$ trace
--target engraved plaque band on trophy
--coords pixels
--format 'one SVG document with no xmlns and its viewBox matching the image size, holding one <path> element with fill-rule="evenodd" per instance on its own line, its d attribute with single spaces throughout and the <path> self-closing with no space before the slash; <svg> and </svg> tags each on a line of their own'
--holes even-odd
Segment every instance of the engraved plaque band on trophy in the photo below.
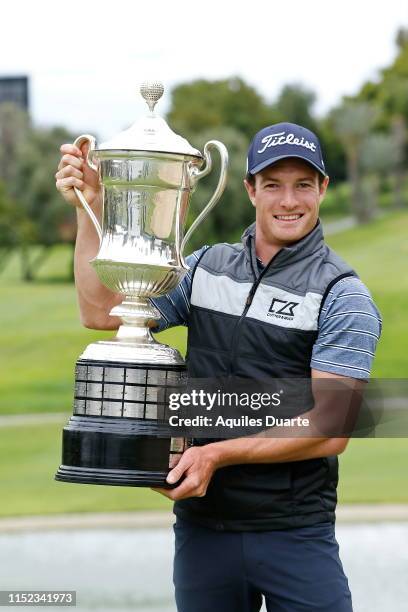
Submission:
<svg viewBox="0 0 408 612">
<path fill-rule="evenodd" d="M 149 115 L 106 143 L 97 145 L 94 137 L 87 135 L 78 137 L 74 144 L 80 148 L 87 141 L 89 146 L 86 163 L 98 173 L 103 195 L 103 216 L 101 225 L 79 189 L 75 189 L 76 195 L 92 220 L 100 240 L 99 252 L 91 262 L 101 282 L 112 291 L 123 295 L 123 302 L 111 310 L 111 315 L 119 317 L 122 322 L 115 338 L 90 344 L 77 361 L 75 372 L 75 390 L 73 414 L 63 431 L 62 463 L 55 477 L 59 481 L 81 483 L 132 486 L 167 486 L 166 479 L 172 455 L 183 451 L 187 442 L 184 438 L 173 438 L 163 420 L 168 392 L 185 379 L 185 365 L 179 351 L 154 340 L 147 322 L 161 316 L 149 299 L 165 295 L 180 283 L 188 270 L 183 257 L 185 245 L 194 230 L 216 204 L 225 189 L 228 155 L 225 145 L 215 140 L 206 143 L 203 154 L 170 129 L 165 120 L 154 113 L 154 106 L 163 94 L 163 85 L 157 82 L 146 82 L 139 89 L 149 108 Z M 198 181 L 212 170 L 211 149 L 217 149 L 221 159 L 221 169 L 217 187 L 209 202 L 184 234 L 190 197 Z"/>
</svg>

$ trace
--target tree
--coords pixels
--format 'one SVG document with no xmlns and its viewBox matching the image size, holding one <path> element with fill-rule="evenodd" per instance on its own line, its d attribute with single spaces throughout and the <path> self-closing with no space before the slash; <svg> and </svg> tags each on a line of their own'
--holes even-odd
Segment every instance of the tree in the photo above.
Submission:
<svg viewBox="0 0 408 612">
<path fill-rule="evenodd" d="M 0 181 L 0 273 L 3 270 L 14 248 L 19 244 L 21 229 L 21 216 L 17 207 L 8 194 L 4 186 L 4 182 Z"/>
<path fill-rule="evenodd" d="M 357 96 L 358 100 L 375 104 L 379 111 L 375 125 L 378 129 L 387 132 L 392 131 L 394 144 L 398 152 L 398 161 L 393 169 L 394 189 L 394 198 L 395 206 L 400 207 L 404 205 L 403 186 L 406 176 L 406 163 L 408 143 L 407 137 L 408 131 L 408 29 L 401 29 L 396 36 L 397 56 L 391 65 L 380 72 L 378 80 L 365 83 Z"/>
<path fill-rule="evenodd" d="M 362 144 L 361 151 L 360 165 L 363 175 L 362 179 L 361 192 L 362 200 L 361 205 L 365 210 L 365 218 L 369 219 L 373 217 L 378 208 L 378 202 L 380 189 L 381 179 L 387 175 L 399 162 L 399 152 L 395 145 L 393 134 L 373 133 L 368 135 Z"/>
<path fill-rule="evenodd" d="M 29 133 L 30 125 L 28 114 L 13 103 L 2 103 L 0 106 L 0 180 L 3 180 L 6 186 L 15 179 L 15 175 L 16 161 L 19 153 L 19 149 Z"/>
<path fill-rule="evenodd" d="M 205 244 L 227 241 L 239 241 L 243 229 L 255 219 L 255 211 L 248 199 L 243 185 L 243 181 L 246 171 L 246 161 L 247 143 L 246 139 L 234 129 L 224 127 L 215 129 L 211 129 L 196 135 L 192 143 L 202 151 L 205 143 L 212 139 L 218 139 L 226 145 L 229 153 L 229 163 L 227 185 L 226 189 L 221 199 L 191 239 L 186 248 L 187 253 Z M 219 159 L 217 153 L 212 154 L 213 168 L 210 174 L 199 181 L 196 192 L 192 196 L 188 224 L 193 221 L 209 200 L 216 187 L 219 175 Z"/>
<path fill-rule="evenodd" d="M 301 125 L 315 132 L 318 131 L 317 122 L 313 114 L 313 109 L 316 99 L 316 94 L 312 91 L 299 84 L 291 84 L 283 87 L 279 95 L 275 104 L 275 108 L 281 117 L 281 121 L 287 121 Z"/>
<path fill-rule="evenodd" d="M 397 56 L 390 66 L 380 71 L 378 81 L 370 81 L 364 84 L 356 97 L 359 101 L 368 102 L 377 106 L 379 113 L 377 118 L 376 127 L 387 129 L 391 127 L 392 118 L 395 116 L 403 116 L 406 124 L 408 124 L 408 30 L 401 29 L 398 33 L 396 38 L 397 50 Z"/>
<path fill-rule="evenodd" d="M 397 115 L 392 118 L 391 130 L 393 143 L 395 154 L 395 164 L 391 170 L 391 173 L 393 177 L 394 205 L 397 208 L 402 208 L 405 204 L 403 191 L 403 187 L 405 180 L 405 152 L 407 141 L 407 125 L 402 115 Z"/>
<path fill-rule="evenodd" d="M 345 157 L 344 150 L 340 141 L 333 129 L 331 123 L 324 118 L 320 120 L 317 119 L 314 112 L 314 107 L 316 99 L 316 94 L 301 84 L 291 84 L 283 87 L 274 105 L 275 108 L 280 117 L 280 121 L 287 121 L 301 125 L 311 130 L 317 134 L 321 143 L 327 171 L 330 176 L 332 184 L 345 179 Z"/>
<path fill-rule="evenodd" d="M 358 221 L 362 223 L 369 220 L 371 214 L 367 210 L 362 197 L 360 181 L 361 179 L 361 157 L 363 144 L 374 124 L 377 112 L 374 107 L 366 103 L 346 101 L 343 104 L 332 112 L 331 117 L 332 124 L 335 131 L 345 150 L 347 162 L 347 173 L 351 188 L 351 206 L 353 213 Z"/>
<path fill-rule="evenodd" d="M 24 219 L 21 209 L 12 194 L 12 188 L 16 181 L 16 169 L 20 148 L 26 139 L 30 129 L 30 121 L 27 113 L 12 103 L 1 103 L 0 108 L 0 242 L 1 258 L 0 271 L 3 269 L 13 249 L 20 245 L 22 238 L 33 233 L 33 224 L 28 220 Z"/>
<path fill-rule="evenodd" d="M 50 252 L 50 247 L 60 243 L 74 244 L 76 230 L 74 210 L 65 203 L 56 189 L 54 177 L 60 157 L 59 148 L 62 142 L 73 141 L 72 136 L 64 128 L 54 128 L 32 128 L 25 142 L 21 145 L 16 163 L 15 178 L 10 190 L 19 207 L 24 218 L 32 224 L 30 234 L 22 236 L 20 245 L 22 258 L 23 278 L 28 281 L 33 279 L 38 269 Z M 30 259 L 28 246 L 40 244 L 41 248 L 34 259 Z"/>
<path fill-rule="evenodd" d="M 0 213 L 3 220 L 3 230 L 1 234 L 4 248 L 19 247 L 21 254 L 21 260 L 24 280 L 31 280 L 39 266 L 49 252 L 49 247 L 60 242 L 73 243 L 75 235 L 75 218 L 74 211 L 64 203 L 56 190 L 54 177 L 59 159 L 59 147 L 62 142 L 72 140 L 72 136 L 64 128 L 38 128 L 31 125 L 27 114 L 16 106 L 8 103 L 0 105 L 0 178 L 3 182 L 2 204 Z M 40 245 L 42 249 L 36 255 L 34 260 L 30 259 L 32 245 Z M 6 219 L 14 229 L 7 232 L 4 227 Z"/>
<path fill-rule="evenodd" d="M 194 135 L 205 130 L 224 127 L 232 128 L 246 137 L 248 142 L 258 130 L 279 120 L 276 111 L 265 102 L 255 89 L 247 84 L 241 78 L 237 77 L 218 81 L 198 80 L 176 86 L 173 90 L 171 104 L 167 119 L 172 129 L 183 135 L 188 134 Z"/>
</svg>

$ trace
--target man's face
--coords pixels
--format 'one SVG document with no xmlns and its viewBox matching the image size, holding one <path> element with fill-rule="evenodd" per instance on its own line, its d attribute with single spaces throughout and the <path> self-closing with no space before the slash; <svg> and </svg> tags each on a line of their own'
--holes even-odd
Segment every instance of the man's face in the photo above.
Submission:
<svg viewBox="0 0 408 612">
<path fill-rule="evenodd" d="M 272 165 L 255 175 L 255 185 L 244 181 L 250 199 L 256 209 L 256 218 L 257 238 L 269 244 L 282 247 L 299 240 L 306 235 L 315 227 L 319 213 L 319 206 L 325 194 L 329 179 L 325 178 L 323 182 L 319 185 L 319 174 L 311 165 L 297 158 L 287 158 Z"/>
</svg>

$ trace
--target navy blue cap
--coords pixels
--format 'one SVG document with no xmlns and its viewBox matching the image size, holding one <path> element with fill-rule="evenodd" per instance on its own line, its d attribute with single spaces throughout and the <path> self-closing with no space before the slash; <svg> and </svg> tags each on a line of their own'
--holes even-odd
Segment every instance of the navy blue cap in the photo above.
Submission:
<svg viewBox="0 0 408 612">
<path fill-rule="evenodd" d="M 292 157 L 299 158 L 309 163 L 324 176 L 326 176 L 325 166 L 323 160 L 320 142 L 315 134 L 311 131 L 301 126 L 291 123 L 283 122 L 263 128 L 255 135 L 248 149 L 247 164 L 247 172 L 253 175 L 279 160 Z"/>
</svg>

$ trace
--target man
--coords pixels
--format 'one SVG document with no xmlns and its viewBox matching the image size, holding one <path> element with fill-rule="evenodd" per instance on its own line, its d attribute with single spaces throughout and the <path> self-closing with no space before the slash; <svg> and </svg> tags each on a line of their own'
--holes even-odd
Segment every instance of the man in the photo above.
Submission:
<svg viewBox="0 0 408 612">
<path fill-rule="evenodd" d="M 241 244 L 220 244 L 201 249 L 188 258 L 190 272 L 178 288 L 154 302 L 162 314 L 158 330 L 177 324 L 188 325 L 188 370 L 191 377 L 236 376 L 255 379 L 276 378 L 310 378 L 316 406 L 322 402 L 317 391 L 317 380 L 340 380 L 352 389 L 360 389 L 368 378 L 382 322 L 369 292 L 353 270 L 325 244 L 318 212 L 329 182 L 316 135 L 299 125 L 284 123 L 263 128 L 249 146 L 245 187 L 256 214 L 256 222 L 244 232 Z M 170 485 L 182 480 L 174 489 L 159 491 L 176 502 L 174 579 L 178 612 L 252 612 L 260 609 L 263 594 L 268 611 L 309 611 L 344 612 L 352 610 L 350 591 L 340 561 L 334 531 L 337 479 L 337 455 L 346 449 L 347 437 L 300 437 L 293 429 L 293 437 L 267 437 L 251 436 L 194 445 L 186 451 L 167 477 Z M 87 215 L 78 207 L 78 234 L 76 248 L 76 281 L 82 320 L 87 327 L 112 330 L 120 324 L 107 313 L 122 299 L 102 286 L 88 263 L 97 250 L 97 238 Z M 82 189 L 97 213 L 101 206 L 96 177 L 83 163 L 81 152 L 70 145 L 62 145 L 63 156 L 56 175 L 57 187 L 68 201 L 78 206 L 71 186 Z"/>
</svg>

